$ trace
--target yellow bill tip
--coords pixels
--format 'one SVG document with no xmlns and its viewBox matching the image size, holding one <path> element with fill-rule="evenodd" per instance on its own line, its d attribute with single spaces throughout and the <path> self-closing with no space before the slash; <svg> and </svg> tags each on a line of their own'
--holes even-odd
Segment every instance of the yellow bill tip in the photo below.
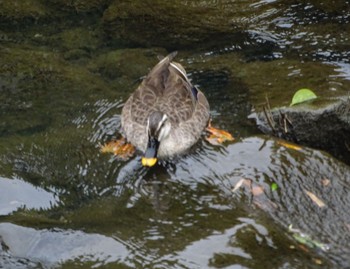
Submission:
<svg viewBox="0 0 350 269">
<path fill-rule="evenodd" d="M 150 158 L 142 157 L 142 165 L 145 166 L 150 167 L 154 166 L 157 162 L 157 158 Z"/>
</svg>

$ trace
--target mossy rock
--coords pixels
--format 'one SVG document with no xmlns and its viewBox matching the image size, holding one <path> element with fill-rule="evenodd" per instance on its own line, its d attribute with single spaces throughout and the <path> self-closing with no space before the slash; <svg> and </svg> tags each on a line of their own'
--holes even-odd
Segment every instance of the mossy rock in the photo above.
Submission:
<svg viewBox="0 0 350 269">
<path fill-rule="evenodd" d="M 61 32 L 50 37 L 48 41 L 51 44 L 65 51 L 70 50 L 75 50 L 80 49 L 88 51 L 95 51 L 103 45 L 103 36 L 100 34 L 99 29 L 95 29 L 92 27 L 75 27 Z"/>
<path fill-rule="evenodd" d="M 110 1 L 111 0 L 48 0 L 46 1 L 52 4 L 53 4 L 60 9 L 70 11 L 68 10 L 73 10 L 78 13 L 91 12 L 98 10 L 102 10 L 107 6 Z"/>
<path fill-rule="evenodd" d="M 26 48 L 17 48 L 15 47 L 0 51 L 0 57 L 2 60 L 0 66 L 0 79 L 2 86 L 2 90 L 0 93 L 0 99 L 5 100 L 1 108 L 3 117 L 0 129 L 0 135 L 7 135 L 15 133 L 29 135 L 36 132 L 40 132 L 50 127 L 50 125 L 55 124 L 54 119 L 61 117 L 70 117 L 76 113 L 83 106 L 84 102 L 91 100 L 94 102 L 95 96 L 103 93 L 104 96 L 114 96 L 112 87 L 98 76 L 88 71 L 85 67 L 72 64 L 62 59 L 62 54 L 48 51 L 42 51 L 28 47 Z M 51 104 L 56 104 L 53 109 Z"/>
<path fill-rule="evenodd" d="M 100 74 L 107 79 L 113 80 L 119 77 L 128 77 L 132 81 L 138 82 L 137 80 L 146 75 L 150 70 L 158 61 L 157 55 L 162 55 L 164 56 L 168 53 L 163 49 L 120 49 L 118 50 L 110 51 L 99 55 L 89 63 L 88 67 L 92 72 Z"/>
<path fill-rule="evenodd" d="M 232 2 L 222 5 L 206 2 L 204 3 L 196 1 L 191 2 L 179 0 L 173 1 L 162 1 L 140 0 L 132 1 L 114 1 L 103 14 L 103 22 L 104 28 L 109 37 L 115 40 L 123 40 L 130 43 L 151 46 L 161 46 L 170 49 L 176 49 L 182 46 L 193 46 L 200 43 L 217 43 L 221 39 L 228 39 L 239 32 L 237 25 L 232 20 L 232 18 L 239 16 L 239 5 Z"/>
<path fill-rule="evenodd" d="M 15 0 L 13 1 L 0 1 L 0 21 L 4 21 L 10 23 L 16 23 L 27 20 L 33 20 L 35 21 L 41 19 L 50 17 L 52 15 L 51 10 L 46 7 L 42 0 Z"/>
</svg>

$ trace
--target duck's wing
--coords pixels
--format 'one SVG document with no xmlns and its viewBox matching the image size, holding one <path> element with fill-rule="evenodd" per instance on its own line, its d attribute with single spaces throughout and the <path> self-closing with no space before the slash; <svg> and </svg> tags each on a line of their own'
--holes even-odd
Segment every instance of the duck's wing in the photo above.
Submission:
<svg viewBox="0 0 350 269">
<path fill-rule="evenodd" d="M 124 106 L 122 114 L 126 122 L 131 122 L 145 126 L 147 123 L 147 119 L 150 113 L 158 109 L 159 105 L 163 98 L 165 90 L 165 86 L 167 79 L 169 76 L 169 66 L 171 61 L 175 56 L 177 52 L 174 52 L 165 57 L 152 69 L 132 95 L 130 97 Z"/>
<path fill-rule="evenodd" d="M 167 114 L 173 124 L 177 124 L 190 120 L 196 110 L 198 102 L 203 103 L 208 109 L 209 107 L 208 103 L 204 95 L 195 87 L 190 82 L 183 67 L 178 63 L 172 61 L 177 52 L 173 52 L 161 60 L 150 72 L 126 103 L 125 106 L 130 112 L 130 119 L 134 122 L 142 125 L 146 125 L 148 116 L 152 111 L 159 110 Z"/>
<path fill-rule="evenodd" d="M 174 123 L 181 124 L 187 124 L 197 126 L 191 128 L 194 129 L 203 128 L 199 126 L 206 125 L 209 117 L 209 104 L 204 94 L 195 86 L 191 83 L 187 76 L 185 69 L 178 63 L 174 62 L 170 62 L 169 67 L 169 76 L 167 82 L 166 89 L 164 94 L 167 101 L 166 106 L 168 116 L 172 119 Z"/>
</svg>

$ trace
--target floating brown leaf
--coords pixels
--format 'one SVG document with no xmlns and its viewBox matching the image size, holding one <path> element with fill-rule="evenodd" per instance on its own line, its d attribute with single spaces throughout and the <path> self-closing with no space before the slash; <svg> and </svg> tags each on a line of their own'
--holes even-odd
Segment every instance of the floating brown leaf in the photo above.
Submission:
<svg viewBox="0 0 350 269">
<path fill-rule="evenodd" d="M 135 151 L 135 147 L 129 143 L 128 142 L 127 144 L 125 139 L 119 139 L 121 140 L 113 141 L 109 142 L 105 144 L 100 147 L 100 152 L 105 153 L 112 153 L 120 158 L 125 160 L 129 158 L 133 155 Z"/>
<path fill-rule="evenodd" d="M 229 141 L 233 141 L 234 139 L 232 135 L 226 131 L 214 128 L 209 123 L 209 126 L 205 129 L 211 134 L 205 139 L 210 143 L 216 145 L 221 144 L 224 142 Z"/>
</svg>

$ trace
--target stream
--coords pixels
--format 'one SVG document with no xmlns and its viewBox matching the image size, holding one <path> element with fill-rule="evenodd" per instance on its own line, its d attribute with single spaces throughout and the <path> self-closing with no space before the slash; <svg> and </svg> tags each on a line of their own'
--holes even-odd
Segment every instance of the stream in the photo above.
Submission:
<svg viewBox="0 0 350 269">
<path fill-rule="evenodd" d="M 143 23 L 128 15 L 141 12 L 142 1 L 55 1 L 26 0 L 0 3 L 0 141 L 0 268 L 10 269 L 39 268 L 238 268 L 264 269 L 309 268 L 350 268 L 350 161 L 338 159 L 325 151 L 294 145 L 262 133 L 249 117 L 268 94 L 272 104 L 289 105 L 293 91 L 309 85 L 317 87 L 317 94 L 333 98 L 349 94 L 350 78 L 350 10 L 349 1 L 250 1 L 192 1 L 176 1 L 163 7 L 159 33 L 178 18 L 164 11 L 174 4 L 174 13 L 185 7 L 201 10 L 193 18 L 194 24 L 180 33 L 172 24 L 168 26 L 170 34 L 156 39 L 152 25 L 154 18 L 143 14 Z M 175 59 L 183 65 L 191 79 L 208 97 L 213 126 L 229 131 L 235 137 L 235 141 L 213 146 L 203 136 L 187 154 L 161 162 L 151 169 L 142 167 L 139 153 L 127 160 L 99 152 L 101 145 L 121 136 L 120 115 L 124 103 L 148 72 L 158 61 L 157 57 L 176 49 L 178 53 Z M 121 22 L 112 23 L 113 13 L 121 2 L 125 7 Z M 224 10 L 220 30 L 216 30 L 217 5 Z M 207 15 L 208 26 L 198 28 L 199 18 Z M 186 24 L 192 14 L 184 12 L 182 21 Z M 223 21 L 230 21 L 236 28 L 225 26 Z"/>
</svg>

